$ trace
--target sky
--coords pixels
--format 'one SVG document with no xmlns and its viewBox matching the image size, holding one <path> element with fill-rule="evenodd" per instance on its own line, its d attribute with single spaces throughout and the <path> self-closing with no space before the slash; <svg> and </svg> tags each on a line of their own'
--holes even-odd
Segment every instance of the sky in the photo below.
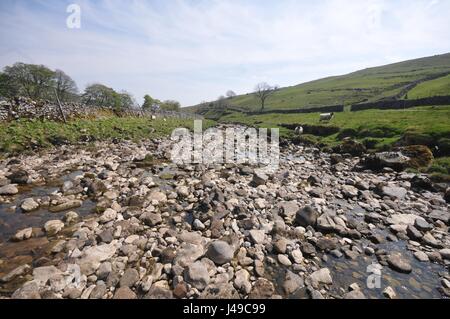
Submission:
<svg viewBox="0 0 450 319">
<path fill-rule="evenodd" d="M 329 76 L 344 74 L 361 69 L 416 58 L 450 52 L 450 0 L 279 0 L 96 0 L 0 0 L 0 68 L 19 62 L 43 64 L 53 69 L 61 69 L 71 76 L 82 91 L 87 84 L 102 83 L 115 89 L 130 91 L 141 104 L 145 93 L 162 100 L 175 99 L 185 106 L 213 100 L 231 89 L 239 94 L 251 92 L 258 82 L 267 82 L 272 85 L 289 86 Z M 71 4 L 78 4 L 81 10 L 81 28 L 67 28 L 67 7 Z"/>
</svg>

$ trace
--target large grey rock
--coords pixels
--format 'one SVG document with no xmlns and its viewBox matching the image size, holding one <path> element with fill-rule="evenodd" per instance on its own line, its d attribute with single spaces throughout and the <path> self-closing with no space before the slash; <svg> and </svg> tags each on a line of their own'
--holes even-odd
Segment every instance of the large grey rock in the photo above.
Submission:
<svg viewBox="0 0 450 319">
<path fill-rule="evenodd" d="M 313 283 L 319 284 L 321 283 L 329 285 L 333 282 L 330 271 L 328 268 L 323 268 L 314 272 L 310 275 L 310 279 L 312 282 Z"/>
<path fill-rule="evenodd" d="M 109 208 L 105 210 L 102 215 L 99 219 L 100 222 L 103 223 L 107 223 L 116 219 L 117 217 L 117 212 L 114 210 L 110 208 Z"/>
<path fill-rule="evenodd" d="M 31 268 L 30 265 L 26 264 L 25 264 L 17 267 L 5 275 L 1 277 L 0 278 L 0 282 L 1 282 L 5 283 L 10 281 L 17 277 L 22 276 L 28 272 Z"/>
<path fill-rule="evenodd" d="M 391 253 L 388 257 L 387 261 L 389 266 L 394 270 L 403 273 L 410 273 L 412 272 L 412 268 L 409 262 L 409 261 L 402 257 L 402 255 L 398 253 Z"/>
<path fill-rule="evenodd" d="M 447 260 L 450 260 L 450 249 L 448 248 L 444 248 L 446 249 L 441 249 L 439 252 L 442 257 L 443 258 Z"/>
<path fill-rule="evenodd" d="M 183 243 L 180 249 L 177 250 L 176 256 L 174 260 L 174 264 L 183 267 L 183 268 L 189 266 L 205 254 L 204 247 L 205 246 L 198 244 L 200 245 L 189 243 Z"/>
<path fill-rule="evenodd" d="M 146 212 L 142 214 L 139 219 L 145 223 L 147 225 L 152 227 L 162 223 L 162 218 L 160 214 L 148 212 Z"/>
<path fill-rule="evenodd" d="M 119 283 L 120 285 L 120 287 L 132 287 L 137 283 L 140 278 L 139 279 L 139 274 L 137 270 L 133 268 L 128 268 L 124 273 L 121 278 Z"/>
<path fill-rule="evenodd" d="M 266 174 L 259 172 L 255 172 L 253 176 L 252 183 L 254 186 L 258 186 L 265 185 L 269 178 Z"/>
<path fill-rule="evenodd" d="M 6 177 L 14 184 L 24 185 L 28 183 L 29 177 L 29 175 L 27 171 L 22 170 L 18 170 L 11 173 L 11 174 Z"/>
<path fill-rule="evenodd" d="M 354 290 L 349 292 L 344 295 L 344 299 L 367 299 L 366 297 L 361 290 Z"/>
<path fill-rule="evenodd" d="M 302 278 L 298 275 L 288 270 L 284 279 L 283 286 L 284 292 L 289 295 L 293 293 L 304 286 L 304 282 Z"/>
<path fill-rule="evenodd" d="M 251 284 L 250 279 L 250 275 L 248 271 L 244 269 L 241 269 L 236 272 L 235 276 L 234 285 L 236 289 L 246 294 L 250 293 L 252 287 Z"/>
<path fill-rule="evenodd" d="M 279 213 L 283 216 L 288 217 L 286 218 L 291 218 L 295 217 L 296 213 L 298 212 L 300 208 L 298 204 L 294 201 L 290 201 L 288 202 L 282 202 L 280 205 L 281 212 Z"/>
<path fill-rule="evenodd" d="M 39 208 L 39 204 L 32 198 L 27 198 L 22 202 L 21 207 L 22 211 L 26 212 L 31 212 L 38 209 Z"/>
<path fill-rule="evenodd" d="M 136 299 L 137 297 L 135 293 L 128 287 L 120 287 L 120 288 L 116 290 L 114 295 L 113 299 L 123 299 L 127 300 L 132 299 Z"/>
<path fill-rule="evenodd" d="M 409 165 L 410 158 L 404 155 L 400 152 L 385 152 L 379 153 L 369 155 L 364 159 L 363 164 L 366 168 L 373 170 L 380 170 L 385 167 L 388 167 L 400 171 L 408 167 Z"/>
<path fill-rule="evenodd" d="M 313 207 L 309 206 L 305 206 L 296 213 L 296 218 L 295 220 L 296 224 L 303 227 L 312 226 L 314 227 L 316 224 L 318 216 L 318 213 Z"/>
<path fill-rule="evenodd" d="M 427 216 L 430 218 L 434 220 L 439 220 L 443 222 L 448 225 L 450 224 L 450 212 L 442 210 L 434 210 Z"/>
<path fill-rule="evenodd" d="M 30 281 L 26 283 L 22 286 L 22 287 L 18 289 L 12 294 L 11 298 L 14 299 L 41 299 L 41 297 L 39 292 L 39 288 L 38 284 L 34 281 Z"/>
<path fill-rule="evenodd" d="M 10 185 L 7 185 L 0 187 L 0 195 L 5 195 L 10 196 L 18 194 L 19 191 L 16 185 L 12 184 L 8 184 Z"/>
<path fill-rule="evenodd" d="M 48 236 L 52 236 L 58 233 L 64 228 L 64 224 L 62 221 L 58 220 L 51 220 L 47 222 L 46 222 L 44 226 L 44 228 Z"/>
<path fill-rule="evenodd" d="M 216 241 L 212 243 L 209 245 L 206 256 L 218 265 L 221 265 L 229 262 L 232 260 L 234 253 L 234 249 L 227 243 L 223 241 Z"/>
<path fill-rule="evenodd" d="M 251 230 L 249 231 L 250 239 L 251 239 L 253 243 L 258 244 L 263 244 L 265 240 L 266 236 L 265 237 L 265 232 L 262 230 Z"/>
<path fill-rule="evenodd" d="M 345 185 L 343 186 L 342 187 L 342 193 L 345 197 L 352 198 L 358 196 L 358 189 L 356 187 L 349 185 Z"/>
<path fill-rule="evenodd" d="M 210 281 L 210 276 L 207 268 L 203 262 L 197 261 L 190 265 L 185 269 L 185 280 L 199 290 L 202 290 L 206 288 Z"/>
<path fill-rule="evenodd" d="M 12 238 L 13 241 L 20 241 L 28 239 L 32 237 L 32 235 L 33 229 L 30 227 L 17 231 L 16 233 Z"/>
<path fill-rule="evenodd" d="M 112 243 L 110 244 L 106 244 L 95 246 L 90 247 L 83 251 L 82 257 L 77 262 L 80 266 L 82 274 L 88 275 L 93 274 L 99 267 L 102 261 L 108 260 L 116 253 L 117 247 Z"/>
<path fill-rule="evenodd" d="M 409 225 L 407 227 L 407 234 L 409 238 L 416 241 L 420 240 L 423 236 L 423 234 L 413 226 Z"/>
<path fill-rule="evenodd" d="M 49 208 L 50 211 L 56 213 L 80 207 L 80 205 L 81 207 L 83 202 L 80 200 L 71 200 L 64 203 Z"/>
<path fill-rule="evenodd" d="M 391 198 L 399 200 L 400 200 L 406 197 L 407 191 L 405 188 L 396 186 L 382 186 L 380 189 L 381 195 L 390 197 Z"/>
</svg>

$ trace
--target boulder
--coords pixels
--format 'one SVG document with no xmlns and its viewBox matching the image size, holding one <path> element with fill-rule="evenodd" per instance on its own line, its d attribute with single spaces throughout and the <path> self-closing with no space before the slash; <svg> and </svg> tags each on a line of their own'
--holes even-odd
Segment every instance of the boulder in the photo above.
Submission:
<svg viewBox="0 0 450 319">
<path fill-rule="evenodd" d="M 329 285 L 331 285 L 333 282 L 330 271 L 328 268 L 323 268 L 321 269 L 316 271 L 311 274 L 310 277 L 311 282 L 317 285 L 321 283 Z"/>
<path fill-rule="evenodd" d="M 409 261 L 402 257 L 402 255 L 398 253 L 391 253 L 388 257 L 387 261 L 389 266 L 394 270 L 403 273 L 410 273 L 412 272 L 412 268 L 409 262 Z"/>
<path fill-rule="evenodd" d="M 362 160 L 362 165 L 366 168 L 375 171 L 379 171 L 386 167 L 392 168 L 397 171 L 401 171 L 407 168 L 409 164 L 410 158 L 404 155 L 400 152 L 382 152 L 380 153 L 370 154 Z"/>
<path fill-rule="evenodd" d="M 257 187 L 258 186 L 265 185 L 269 178 L 266 174 L 259 172 L 255 172 L 253 176 L 252 183 L 253 185 Z"/>
<path fill-rule="evenodd" d="M 124 273 L 121 278 L 119 283 L 120 285 L 120 287 L 133 287 L 140 278 L 137 270 L 133 268 L 128 268 Z"/>
<path fill-rule="evenodd" d="M 350 198 L 352 198 L 358 196 L 358 189 L 356 187 L 349 185 L 346 185 L 342 186 L 342 193 L 345 197 Z"/>
<path fill-rule="evenodd" d="M 30 227 L 17 231 L 16 233 L 12 238 L 13 241 L 20 241 L 28 239 L 32 237 L 32 235 L 33 229 Z"/>
<path fill-rule="evenodd" d="M 123 299 L 127 300 L 132 299 L 137 299 L 137 297 L 135 293 L 128 287 L 120 287 L 120 288 L 116 290 L 114 295 L 113 299 Z"/>
<path fill-rule="evenodd" d="M 310 226 L 314 227 L 316 224 L 318 216 L 318 213 L 313 207 L 309 206 L 305 206 L 296 213 L 295 223 L 299 226 L 306 227 Z"/>
<path fill-rule="evenodd" d="M 265 237 L 265 232 L 262 230 L 251 230 L 249 231 L 250 239 L 251 239 L 253 243 L 258 244 L 263 244 L 265 240 L 266 236 Z"/>
<path fill-rule="evenodd" d="M 70 200 L 66 202 L 49 208 L 50 211 L 56 213 L 80 207 L 81 206 L 83 202 L 80 200 Z"/>
<path fill-rule="evenodd" d="M 212 260 L 215 264 L 220 265 L 230 262 L 232 260 L 234 253 L 234 249 L 227 243 L 223 241 L 215 241 L 209 245 L 208 249 L 206 254 L 208 258 Z"/>
<path fill-rule="evenodd" d="M 3 195 L 10 196 L 18 194 L 19 191 L 16 185 L 12 184 L 8 184 L 10 185 L 7 185 L 0 187 L 0 195 Z"/>
<path fill-rule="evenodd" d="M 47 222 L 46 222 L 44 226 L 44 228 L 48 236 L 52 236 L 58 233 L 64 228 L 64 224 L 62 221 L 58 220 L 51 220 Z"/>
<path fill-rule="evenodd" d="M 199 290 L 201 290 L 205 289 L 207 285 L 208 285 L 210 280 L 210 276 L 207 268 L 203 262 L 197 261 L 190 265 L 186 268 L 184 273 L 185 275 L 185 280 Z"/>
<path fill-rule="evenodd" d="M 7 178 L 14 184 L 24 185 L 28 183 L 29 176 L 28 172 L 27 172 L 23 170 L 19 170 L 12 172 Z"/>
<path fill-rule="evenodd" d="M 284 280 L 283 285 L 283 289 L 286 294 L 289 295 L 293 293 L 304 286 L 304 283 L 303 278 L 296 274 L 290 271 L 287 271 Z"/>
<path fill-rule="evenodd" d="M 160 214 L 148 212 L 145 212 L 138 218 L 147 225 L 152 227 L 162 223 L 162 218 Z"/>
<path fill-rule="evenodd" d="M 20 206 L 23 212 L 28 213 L 26 212 L 31 212 L 38 209 L 39 208 L 39 204 L 32 198 L 27 198 L 22 202 L 21 206 Z"/>
</svg>

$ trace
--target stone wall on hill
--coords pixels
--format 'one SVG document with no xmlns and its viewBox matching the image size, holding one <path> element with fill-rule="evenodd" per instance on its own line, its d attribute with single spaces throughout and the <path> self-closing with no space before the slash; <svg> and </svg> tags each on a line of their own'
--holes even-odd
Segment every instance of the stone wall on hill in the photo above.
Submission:
<svg viewBox="0 0 450 319">
<path fill-rule="evenodd" d="M 22 119 L 44 119 L 58 121 L 62 121 L 63 119 L 59 105 L 50 101 L 34 101 L 27 98 L 20 97 L 10 100 L 4 100 L 0 101 L 0 122 L 11 121 Z M 94 107 L 79 103 L 64 103 L 60 106 L 66 119 L 89 117 L 95 117 L 109 113 L 119 116 L 153 117 L 186 118 L 201 118 L 201 116 L 188 113 L 160 110 L 154 111 L 150 111 L 139 109 L 130 109 L 118 111 L 111 108 L 103 107 Z"/>
<path fill-rule="evenodd" d="M 450 96 L 436 96 L 427 98 L 411 100 L 400 100 L 380 101 L 371 103 L 367 103 L 352 105 L 351 110 L 353 112 L 366 110 L 373 109 L 379 109 L 383 110 L 390 109 L 402 109 L 411 108 L 419 106 L 435 106 L 450 105 Z"/>
</svg>

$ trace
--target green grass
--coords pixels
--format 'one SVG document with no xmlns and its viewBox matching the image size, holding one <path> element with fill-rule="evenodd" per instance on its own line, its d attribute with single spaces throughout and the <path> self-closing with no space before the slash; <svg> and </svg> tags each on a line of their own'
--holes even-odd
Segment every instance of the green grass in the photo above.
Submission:
<svg viewBox="0 0 450 319">
<path fill-rule="evenodd" d="M 424 170 L 427 173 L 431 174 L 433 179 L 436 181 L 450 183 L 450 157 L 442 157 L 440 158 L 436 158 L 433 163 L 428 169 Z"/>
<path fill-rule="evenodd" d="M 122 118 L 112 116 L 100 119 L 80 119 L 71 121 L 66 124 L 52 121 L 30 120 L 21 120 L 14 122 L 0 124 L 0 153 L 17 153 L 32 149 L 49 147 L 62 143 L 66 143 L 70 144 L 85 140 L 87 136 L 92 140 L 109 140 L 113 139 L 138 141 L 142 139 L 149 139 L 169 135 L 176 127 L 185 127 L 193 130 L 193 120 L 168 119 L 164 122 L 162 119 L 152 120 L 141 118 L 128 117 Z M 203 122 L 204 128 L 213 125 L 213 121 L 208 120 Z"/>
<path fill-rule="evenodd" d="M 326 124 L 319 122 L 319 113 L 301 114 L 268 114 L 249 116 L 239 113 L 235 113 L 222 117 L 220 121 L 241 123 L 254 126 L 271 128 L 276 127 L 280 128 L 280 134 L 285 137 L 292 136 L 293 132 L 281 126 L 283 124 L 314 125 L 321 126 L 335 126 L 341 129 L 339 133 L 328 136 L 317 137 L 321 143 L 332 145 L 339 143 L 343 136 L 349 135 L 361 141 L 370 142 L 375 144 L 377 149 L 381 149 L 386 148 L 401 138 L 405 133 L 409 133 L 415 136 L 424 136 L 436 141 L 441 139 L 450 137 L 450 106 L 444 106 L 440 107 L 420 107 L 403 110 L 370 110 L 358 112 L 349 112 L 337 113 L 332 121 Z"/>
<path fill-rule="evenodd" d="M 402 62 L 385 66 L 367 69 L 345 75 L 326 78 L 290 87 L 282 88 L 266 101 L 266 110 L 305 108 L 340 104 L 348 105 L 366 101 L 376 101 L 388 97 L 399 95 L 412 83 L 450 71 L 450 53 L 436 56 Z M 254 94 L 249 93 L 235 97 L 228 102 L 233 106 L 255 111 L 260 109 L 260 104 Z M 193 106 L 184 110 L 195 112 L 202 112 L 202 106 Z M 421 92 L 421 97 L 433 96 L 435 91 L 430 91 L 431 96 L 425 92 Z M 430 85 L 426 81 L 423 86 Z"/>
<path fill-rule="evenodd" d="M 418 85 L 414 88 L 408 92 L 408 99 L 417 99 L 424 98 L 432 96 L 446 96 L 450 95 L 450 75 L 443 77 L 433 80 L 422 83 Z"/>
</svg>

